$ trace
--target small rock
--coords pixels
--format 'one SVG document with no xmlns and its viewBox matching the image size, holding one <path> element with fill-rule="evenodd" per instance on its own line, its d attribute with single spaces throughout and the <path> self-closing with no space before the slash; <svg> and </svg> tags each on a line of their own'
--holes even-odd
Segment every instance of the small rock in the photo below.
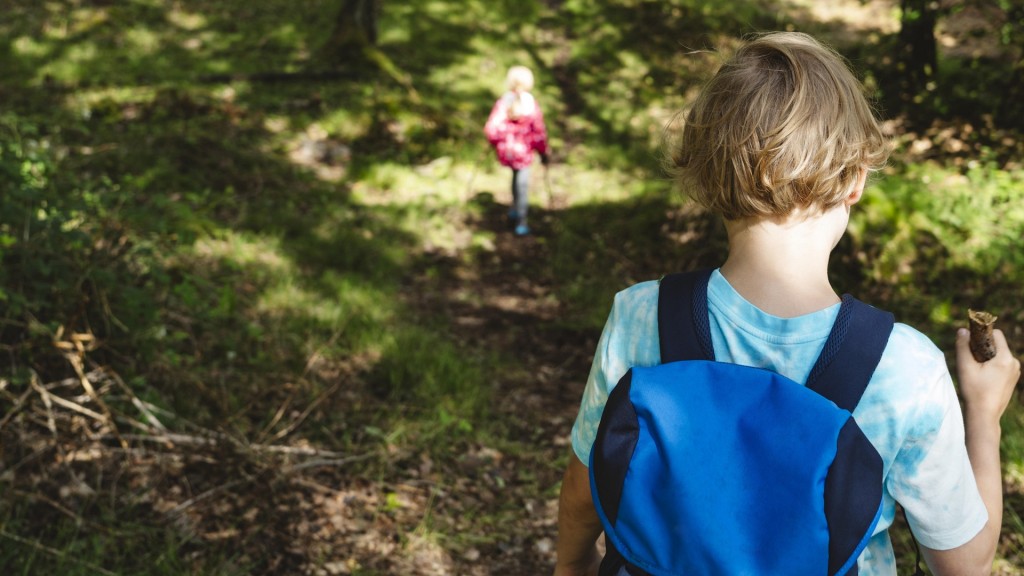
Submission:
<svg viewBox="0 0 1024 576">
<path fill-rule="evenodd" d="M 552 552 L 554 547 L 552 542 L 550 538 L 542 538 L 535 543 L 534 548 L 538 553 L 546 555 Z"/>
</svg>

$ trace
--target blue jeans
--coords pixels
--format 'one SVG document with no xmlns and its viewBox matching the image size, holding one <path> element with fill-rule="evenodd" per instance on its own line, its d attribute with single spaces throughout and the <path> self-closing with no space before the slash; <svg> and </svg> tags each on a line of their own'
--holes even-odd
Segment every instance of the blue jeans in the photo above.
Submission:
<svg viewBox="0 0 1024 576">
<path fill-rule="evenodd" d="M 522 225 L 527 224 L 528 201 L 528 188 L 530 177 L 530 168 L 513 169 L 512 186 L 512 193 L 513 199 L 512 206 L 517 218 L 517 224 Z"/>
</svg>

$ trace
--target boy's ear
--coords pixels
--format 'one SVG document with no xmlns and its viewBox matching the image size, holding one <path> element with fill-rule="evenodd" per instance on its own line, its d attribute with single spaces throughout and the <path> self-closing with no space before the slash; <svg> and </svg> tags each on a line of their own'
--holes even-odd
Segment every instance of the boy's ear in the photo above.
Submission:
<svg viewBox="0 0 1024 576">
<path fill-rule="evenodd" d="M 857 203 L 862 198 L 866 182 L 868 172 L 867 168 L 861 168 L 855 185 L 845 200 L 845 205 L 849 207 Z"/>
</svg>

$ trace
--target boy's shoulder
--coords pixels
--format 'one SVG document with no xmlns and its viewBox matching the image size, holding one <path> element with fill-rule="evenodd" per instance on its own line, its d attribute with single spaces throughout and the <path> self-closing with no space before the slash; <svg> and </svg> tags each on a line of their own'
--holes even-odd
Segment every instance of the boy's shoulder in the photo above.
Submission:
<svg viewBox="0 0 1024 576">
<path fill-rule="evenodd" d="M 615 300 L 615 305 L 646 304 L 653 299 L 656 303 L 658 296 L 660 283 L 660 279 L 644 281 L 634 284 L 616 293 Z"/>
<path fill-rule="evenodd" d="M 894 345 L 902 349 L 914 350 L 921 354 L 928 356 L 932 359 L 937 356 L 942 357 L 943 353 L 931 339 L 916 328 L 904 323 L 897 322 L 890 337 L 890 345 Z"/>
<path fill-rule="evenodd" d="M 883 356 L 875 373 L 882 378 L 889 378 L 905 387 L 911 387 L 915 385 L 930 386 L 942 381 L 942 377 L 948 370 L 945 355 L 929 337 L 911 326 L 903 323 L 896 323 L 891 334 Z"/>
<path fill-rule="evenodd" d="M 639 282 L 615 293 L 611 308 L 612 319 L 617 322 L 628 322 L 635 321 L 644 322 L 657 317 L 657 301 L 658 289 L 660 280 L 648 280 L 643 282 Z"/>
</svg>

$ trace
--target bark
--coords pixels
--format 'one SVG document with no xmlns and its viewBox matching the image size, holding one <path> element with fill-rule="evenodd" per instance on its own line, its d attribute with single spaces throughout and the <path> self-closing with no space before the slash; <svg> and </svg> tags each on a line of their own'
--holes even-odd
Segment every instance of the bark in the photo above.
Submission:
<svg viewBox="0 0 1024 576">
<path fill-rule="evenodd" d="M 377 28 L 382 0 L 343 0 L 335 20 L 334 28 L 327 44 L 335 49 L 349 48 L 355 46 L 376 45 L 378 38 Z"/>
<path fill-rule="evenodd" d="M 935 34 L 935 29 L 937 18 L 937 7 L 934 0 L 901 0 L 901 26 L 899 37 L 902 48 L 901 59 L 904 65 L 905 80 L 908 94 L 912 97 L 925 89 L 928 81 L 934 76 L 937 69 L 937 48 Z"/>
</svg>

